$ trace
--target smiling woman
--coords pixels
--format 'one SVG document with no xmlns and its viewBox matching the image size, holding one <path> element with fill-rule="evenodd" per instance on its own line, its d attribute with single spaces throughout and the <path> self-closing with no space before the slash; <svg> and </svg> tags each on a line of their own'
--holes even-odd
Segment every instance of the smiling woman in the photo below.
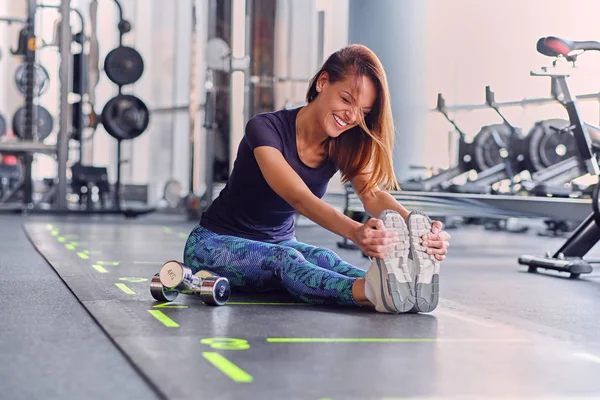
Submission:
<svg viewBox="0 0 600 400">
<path fill-rule="evenodd" d="M 398 188 L 391 161 L 395 135 L 387 79 L 382 64 L 374 53 L 364 45 L 350 45 L 332 54 L 312 79 L 307 94 L 307 104 L 300 108 L 263 113 L 255 116 L 248 122 L 228 183 L 208 209 L 187 240 L 184 256 L 185 264 L 194 271 L 207 270 L 228 279 L 233 290 L 262 290 L 284 288 L 301 300 L 317 304 L 328 303 L 372 307 L 381 313 L 430 312 L 437 306 L 439 262 L 445 258 L 449 237 L 439 222 L 431 222 L 427 216 L 417 211 L 410 213 L 385 190 Z M 375 258 L 367 272 L 348 264 L 332 251 L 299 242 L 295 239 L 294 216 L 298 212 L 325 228 L 355 242 L 364 253 Z M 331 179 L 338 170 L 344 182 L 351 182 L 369 215 L 376 216 L 364 224 L 354 221 L 321 200 Z"/>
</svg>

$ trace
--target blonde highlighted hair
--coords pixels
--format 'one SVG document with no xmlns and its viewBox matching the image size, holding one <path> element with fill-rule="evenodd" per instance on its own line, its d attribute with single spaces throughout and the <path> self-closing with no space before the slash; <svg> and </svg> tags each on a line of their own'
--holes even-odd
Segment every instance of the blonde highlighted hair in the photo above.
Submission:
<svg viewBox="0 0 600 400">
<path fill-rule="evenodd" d="M 387 78 L 383 66 L 375 53 L 364 45 L 353 44 L 339 50 L 331 55 L 312 79 L 306 97 L 307 102 L 311 102 L 318 96 L 317 87 L 317 81 L 323 72 L 327 73 L 331 83 L 355 76 L 357 84 L 361 76 L 368 77 L 373 83 L 378 94 L 371 110 L 365 116 L 356 104 L 355 112 L 359 119 L 358 125 L 345 132 L 338 137 L 329 139 L 328 148 L 329 157 L 335 162 L 340 170 L 342 182 L 347 183 L 361 173 L 368 173 L 370 178 L 362 188 L 356 188 L 359 196 L 372 192 L 378 188 L 386 190 L 391 190 L 399 188 L 393 169 L 393 154 L 395 135 L 395 129 L 392 115 Z"/>
</svg>

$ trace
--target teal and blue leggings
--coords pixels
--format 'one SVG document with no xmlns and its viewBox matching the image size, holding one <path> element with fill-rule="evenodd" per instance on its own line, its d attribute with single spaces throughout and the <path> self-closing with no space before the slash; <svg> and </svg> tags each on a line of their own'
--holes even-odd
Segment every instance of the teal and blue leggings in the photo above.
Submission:
<svg viewBox="0 0 600 400">
<path fill-rule="evenodd" d="M 198 225 L 190 234 L 184 250 L 184 263 L 195 273 L 200 270 L 208 270 L 220 276 L 228 278 L 232 289 L 244 291 L 265 291 L 284 288 L 299 300 L 314 304 L 357 305 L 352 295 L 352 285 L 356 279 L 365 277 L 365 271 L 347 263 L 331 250 L 316 247 L 294 240 L 283 241 L 276 244 L 267 243 L 231 236 L 217 234 Z"/>
</svg>

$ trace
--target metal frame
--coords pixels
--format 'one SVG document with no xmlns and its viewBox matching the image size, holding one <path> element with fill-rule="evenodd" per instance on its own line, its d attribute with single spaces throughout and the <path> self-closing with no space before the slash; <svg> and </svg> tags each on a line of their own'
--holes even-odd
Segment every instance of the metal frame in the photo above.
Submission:
<svg viewBox="0 0 600 400">
<path fill-rule="evenodd" d="M 55 206 L 57 210 L 67 210 L 67 167 L 69 147 L 69 123 L 71 107 L 69 107 L 68 98 L 70 90 L 69 83 L 70 64 L 71 56 L 70 48 L 71 44 L 71 26 L 70 22 L 71 4 L 71 0 L 62 0 L 60 7 L 61 22 L 59 51 L 60 55 L 60 67 L 59 71 L 60 91 L 59 131 L 57 145 L 57 155 L 58 169 L 57 178 L 58 182 Z"/>
</svg>

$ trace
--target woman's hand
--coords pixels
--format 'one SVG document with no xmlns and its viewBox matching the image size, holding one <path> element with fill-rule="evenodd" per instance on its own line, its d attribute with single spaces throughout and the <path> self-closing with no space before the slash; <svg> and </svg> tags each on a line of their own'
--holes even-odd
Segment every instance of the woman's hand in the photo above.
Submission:
<svg viewBox="0 0 600 400">
<path fill-rule="evenodd" d="M 351 239 L 365 255 L 378 258 L 384 258 L 387 254 L 392 245 L 398 241 L 397 233 L 393 231 L 387 231 L 383 221 L 375 218 L 371 218 L 366 223 L 361 225 L 354 233 L 353 237 Z"/>
<path fill-rule="evenodd" d="M 438 261 L 442 261 L 446 258 L 447 250 L 449 246 L 449 241 L 451 236 L 445 231 L 443 231 L 443 224 L 439 221 L 433 221 L 432 225 L 431 232 L 425 235 L 421 238 L 422 240 L 421 245 L 427 248 L 427 254 L 434 254 Z"/>
</svg>

